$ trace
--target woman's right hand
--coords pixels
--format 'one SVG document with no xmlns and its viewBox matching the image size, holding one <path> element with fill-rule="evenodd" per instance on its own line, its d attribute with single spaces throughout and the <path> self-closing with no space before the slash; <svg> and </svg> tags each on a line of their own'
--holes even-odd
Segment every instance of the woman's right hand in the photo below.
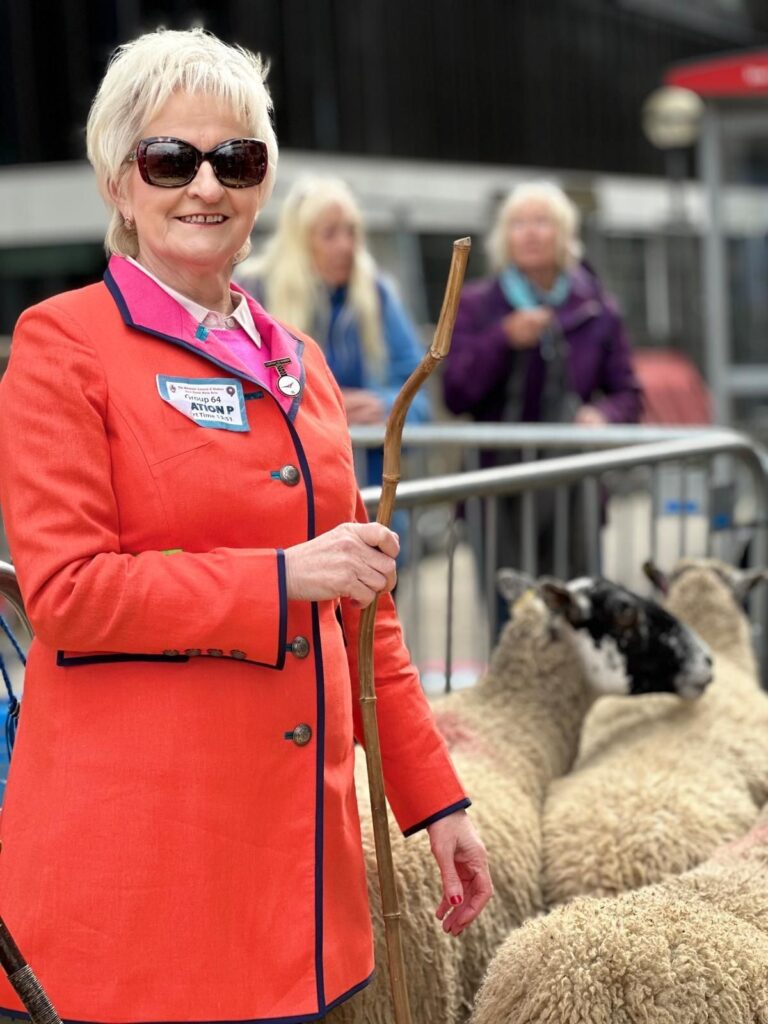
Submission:
<svg viewBox="0 0 768 1024">
<path fill-rule="evenodd" d="M 285 549 L 287 597 L 291 600 L 318 601 L 349 597 L 360 608 L 368 606 L 379 593 L 393 590 L 396 580 L 395 558 L 399 552 L 399 539 L 395 533 L 378 523 L 344 523 L 311 540 Z"/>
<path fill-rule="evenodd" d="M 506 315 L 501 322 L 510 346 L 515 349 L 525 349 L 534 347 L 537 343 L 541 334 L 551 321 L 553 315 L 552 310 L 544 306 L 540 306 L 532 309 L 514 311 Z"/>
</svg>

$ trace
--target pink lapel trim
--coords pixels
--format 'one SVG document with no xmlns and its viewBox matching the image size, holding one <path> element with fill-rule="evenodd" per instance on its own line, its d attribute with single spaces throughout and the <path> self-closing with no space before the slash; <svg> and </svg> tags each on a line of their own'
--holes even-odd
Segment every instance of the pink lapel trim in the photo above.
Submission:
<svg viewBox="0 0 768 1024">
<path fill-rule="evenodd" d="M 271 388 L 268 382 L 254 377 L 251 370 L 211 333 L 205 341 L 195 337 L 198 326 L 193 317 L 171 296 L 125 258 L 113 255 L 110 259 L 106 276 L 108 286 L 111 278 L 119 294 L 114 296 L 126 322 L 137 329 L 193 349 L 203 357 L 225 365 L 238 375 L 257 382 L 269 392 Z M 289 357 L 292 364 L 285 369 L 301 379 L 302 390 L 292 404 L 288 413 L 292 419 L 302 397 L 305 380 L 300 354 L 303 346 L 269 316 L 260 304 L 241 288 L 233 284 L 234 289 L 243 294 L 248 304 L 258 330 L 272 358 Z"/>
<path fill-rule="evenodd" d="M 301 390 L 292 403 L 288 415 L 293 420 L 304 393 L 305 382 L 305 372 L 301 357 L 305 344 L 292 335 L 268 314 L 258 301 L 233 281 L 231 288 L 243 296 L 248 305 L 256 327 L 269 353 L 269 360 L 285 358 L 290 359 L 290 363 L 284 366 L 285 371 L 298 378 L 301 385 Z"/>
<path fill-rule="evenodd" d="M 292 335 L 268 314 L 258 301 L 233 281 L 231 288 L 241 294 L 247 302 L 256 327 L 270 352 L 269 359 L 287 358 L 291 359 L 291 364 L 285 366 L 285 371 L 297 377 L 303 382 L 303 368 L 301 358 L 303 343 Z"/>
</svg>

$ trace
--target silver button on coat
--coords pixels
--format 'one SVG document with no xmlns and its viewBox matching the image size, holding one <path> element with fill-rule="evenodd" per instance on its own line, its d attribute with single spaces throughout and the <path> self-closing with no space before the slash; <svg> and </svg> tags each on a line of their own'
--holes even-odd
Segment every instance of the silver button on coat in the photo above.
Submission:
<svg viewBox="0 0 768 1024">
<path fill-rule="evenodd" d="M 293 731 L 292 740 L 298 746 L 303 746 L 309 743 L 312 737 L 312 728 L 307 724 L 303 723 L 296 726 Z"/>
<path fill-rule="evenodd" d="M 292 640 L 290 647 L 291 652 L 296 658 L 303 659 L 308 656 L 310 649 L 309 643 L 306 637 L 302 636 L 297 636 Z"/>
</svg>

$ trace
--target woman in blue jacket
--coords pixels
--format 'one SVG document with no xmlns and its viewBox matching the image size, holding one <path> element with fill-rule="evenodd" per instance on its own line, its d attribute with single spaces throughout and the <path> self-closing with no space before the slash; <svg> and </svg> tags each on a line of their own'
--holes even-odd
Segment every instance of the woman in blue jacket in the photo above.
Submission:
<svg viewBox="0 0 768 1024">
<path fill-rule="evenodd" d="M 326 359 L 341 390 L 349 425 L 384 423 L 401 386 L 422 358 L 423 350 L 416 330 L 391 285 L 383 279 L 366 247 L 361 211 L 349 187 L 338 178 L 314 178 L 298 181 L 284 201 L 276 232 L 268 241 L 262 254 L 240 267 L 239 280 L 256 295 L 272 315 L 314 337 L 324 349 Z M 381 449 L 369 451 L 365 483 L 380 484 L 382 467 Z M 430 418 L 426 395 L 418 394 L 411 407 L 407 422 L 416 424 Z"/>
</svg>

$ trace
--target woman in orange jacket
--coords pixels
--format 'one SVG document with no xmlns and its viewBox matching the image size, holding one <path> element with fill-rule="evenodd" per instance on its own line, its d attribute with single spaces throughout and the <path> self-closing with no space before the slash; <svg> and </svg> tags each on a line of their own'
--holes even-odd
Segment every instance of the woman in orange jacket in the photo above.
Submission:
<svg viewBox="0 0 768 1024">
<path fill-rule="evenodd" d="M 0 904 L 4 917 L 63 1018 L 82 1022 L 315 1021 L 366 984 L 374 967 L 353 775 L 353 739 L 359 736 L 356 653 L 359 610 L 380 594 L 375 653 L 383 760 L 390 804 L 405 833 L 427 828 L 445 886 L 438 914 L 455 936 L 478 914 L 491 894 L 485 854 L 464 810 L 468 805 L 408 658 L 390 595 L 399 542 L 391 531 L 366 519 L 356 488 L 343 402 L 316 343 L 272 319 L 229 279 L 273 182 L 277 154 L 262 66 L 256 57 L 197 30 L 147 34 L 119 50 L 107 70 L 88 119 L 88 151 L 112 214 L 106 243 L 111 256 L 103 283 L 54 297 L 24 312 L 16 329 L 9 367 L 0 388 L 0 496 L 13 557 L 36 638 L 30 650 L 23 711 L 1 819 Z M 0 985 L 2 1011 L 22 1009 L 5 979 Z"/>
</svg>

